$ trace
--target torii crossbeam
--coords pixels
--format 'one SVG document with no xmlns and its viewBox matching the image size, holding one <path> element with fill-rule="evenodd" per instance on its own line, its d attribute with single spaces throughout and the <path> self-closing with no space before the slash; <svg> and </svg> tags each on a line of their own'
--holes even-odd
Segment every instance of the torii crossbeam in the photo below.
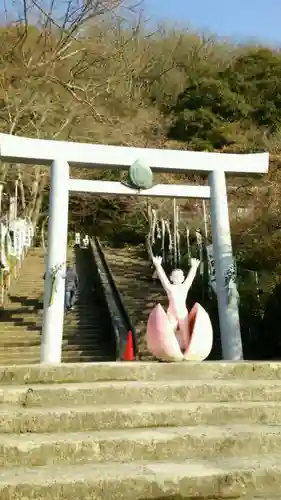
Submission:
<svg viewBox="0 0 281 500">
<path fill-rule="evenodd" d="M 230 301 L 225 283 L 227 273 L 233 264 L 233 260 L 228 208 L 226 182 L 226 174 L 243 175 L 259 175 L 268 173 L 269 163 L 269 153 L 247 154 L 233 154 L 185 151 L 88 144 L 19 137 L 0 133 L 0 157 L 2 161 L 30 164 L 51 165 L 50 201 L 48 235 L 48 257 L 46 267 L 46 277 L 59 268 L 64 274 L 65 269 L 67 244 L 69 191 L 92 192 L 98 194 L 130 195 L 156 197 L 200 198 L 210 199 L 211 209 L 212 233 L 216 273 L 217 291 L 223 358 L 227 360 L 243 360 L 238 306 L 236 298 Z M 154 170 L 174 173 L 195 172 L 208 176 L 208 186 L 168 185 L 159 184 L 147 190 L 139 191 L 132 189 L 117 182 L 95 181 L 69 178 L 69 165 L 93 168 L 116 169 L 127 169 L 137 160 L 146 163 Z M 45 279 L 44 300 L 44 316 L 41 349 L 41 363 L 61 363 L 64 308 L 64 281 L 58 272 L 57 291 L 50 305 L 51 280 Z"/>
</svg>

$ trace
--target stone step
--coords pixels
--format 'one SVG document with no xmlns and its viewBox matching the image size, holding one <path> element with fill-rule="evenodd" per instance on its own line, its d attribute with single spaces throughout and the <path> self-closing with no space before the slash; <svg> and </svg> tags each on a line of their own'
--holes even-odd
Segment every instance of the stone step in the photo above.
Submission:
<svg viewBox="0 0 281 500">
<path fill-rule="evenodd" d="M 207 459 L 195 460 L 189 459 L 179 462 L 171 460 L 162 462 L 146 461 L 123 463 L 109 462 L 105 464 L 90 463 L 81 465 L 52 465 L 44 467 L 3 469 L 0 480 L 0 494 L 1 500 L 21 500 L 25 498 L 30 500 L 49 499 L 57 500 L 74 498 L 112 500 L 132 500 L 132 495 L 135 500 L 169 498 L 211 500 L 236 498 L 248 496 L 269 498 L 279 491 L 281 478 L 281 454 L 272 454 L 267 456 Z"/>
<path fill-rule="evenodd" d="M 5 310 L 9 311 L 19 306 L 24 308 L 33 307 L 37 302 L 39 306 L 39 304 L 43 302 L 43 295 L 44 291 L 42 287 L 38 288 L 31 287 L 25 284 L 21 290 L 18 286 L 15 293 L 10 293 L 6 301 L 5 306 Z M 28 301 L 34 301 L 32 303 Z"/>
<path fill-rule="evenodd" d="M 0 336 L 0 351 L 3 350 L 10 349 L 8 348 L 14 349 L 15 347 L 34 346 L 40 345 L 41 340 L 40 332 L 33 336 L 21 334 L 20 336 Z M 64 336 L 63 342 L 63 346 L 83 346 L 83 348 L 96 346 L 100 346 L 100 339 L 96 335 L 94 336 L 89 334 L 85 335 L 81 332 L 77 331 L 77 335 L 71 334 Z"/>
<path fill-rule="evenodd" d="M 71 363 L 84 362 L 86 363 L 100 361 L 98 362 L 107 361 L 112 361 L 112 358 L 106 355 L 106 353 L 101 350 L 100 346 L 95 348 L 91 345 L 91 350 L 81 349 L 81 346 L 75 346 L 74 348 L 68 349 L 67 347 L 63 348 L 62 355 L 62 361 L 66 363 Z M 17 348 L 14 349 L 13 352 L 5 353 L 5 350 L 0 351 L 0 365 L 22 365 L 25 361 L 27 365 L 29 364 L 38 364 L 40 360 L 40 346 L 35 346 L 31 349 L 30 347 L 23 352 L 17 352 Z"/>
<path fill-rule="evenodd" d="M 26 326 L 26 323 L 21 326 L 12 326 L 14 325 L 9 326 L 1 327 L 1 332 L 0 341 L 3 339 L 7 338 L 16 337 L 15 336 L 19 338 L 28 336 L 33 334 L 34 335 L 38 334 L 33 332 L 38 332 L 40 333 L 42 326 L 39 324 L 34 323 L 33 325 Z"/>
<path fill-rule="evenodd" d="M 40 361 L 40 357 L 39 353 L 35 355 L 37 356 L 21 356 L 21 359 L 10 356 L 5 358 L 4 355 L 0 360 L 0 362 L 2 366 L 7 367 L 11 366 L 22 365 L 23 363 L 27 365 L 35 365 L 39 363 Z"/>
<path fill-rule="evenodd" d="M 82 349 L 78 346 L 70 350 L 63 349 L 62 354 L 62 363 L 72 363 L 83 362 L 87 363 L 91 362 L 112 361 L 112 357 L 108 357 L 107 353 L 103 351 L 99 348 L 94 349 Z M 17 352 L 9 354 L 5 356 L 1 351 L 0 356 L 0 362 L 2 366 L 6 366 L 21 365 L 23 360 L 27 360 L 27 364 L 38 364 L 40 361 L 40 351 L 39 347 L 37 351 L 29 352 L 24 355 L 18 356 Z"/>
<path fill-rule="evenodd" d="M 24 335 L 25 339 L 27 334 L 32 334 L 33 331 L 40 331 L 42 328 L 42 321 L 34 322 L 30 321 L 25 318 L 24 317 L 22 323 L 18 322 L 16 325 L 11 322 L 1 326 L 1 335 L 0 340 L 6 337 L 11 339 L 11 336 L 17 336 Z M 72 335 L 76 334 L 77 330 L 81 330 L 81 336 L 86 334 L 90 335 L 94 331 L 100 332 L 100 325 L 95 321 L 87 317 L 84 321 L 76 320 L 72 320 L 69 322 L 65 322 L 64 327 L 66 334 Z"/>
<path fill-rule="evenodd" d="M 93 363 L 99 363 L 104 361 L 109 362 L 113 361 L 112 356 L 109 356 L 108 353 L 102 354 L 99 352 L 95 352 L 94 354 L 90 354 L 85 351 L 85 353 L 81 354 L 75 351 L 70 352 L 62 353 L 62 362 L 68 364 L 86 363 L 84 364 Z M 39 350 L 38 353 L 31 356 L 23 356 L 17 357 L 11 356 L 7 357 L 3 356 L 0 360 L 0 365 L 6 368 L 13 366 L 28 365 L 37 365 L 40 361 Z"/>
<path fill-rule="evenodd" d="M 179 381 L 158 381 L 154 382 L 146 381 L 112 381 L 108 382 L 76 383 L 29 385 L 27 389 L 26 385 L 14 386 L 0 386 L 0 404 L 18 404 L 27 407 L 45 407 L 57 406 L 62 407 L 88 405 L 106 405 L 109 400 L 111 405 L 120 404 L 142 404 L 181 403 L 212 402 L 216 403 L 237 402 L 272 402 L 281 403 L 281 381 L 273 381 L 253 380 L 245 384 L 243 380 L 193 381 Z"/>
<path fill-rule="evenodd" d="M 43 263 L 38 266 L 39 267 L 34 267 L 33 263 L 27 262 L 24 265 L 28 264 L 32 266 L 32 273 L 25 273 L 23 269 L 21 270 L 17 279 L 13 283 L 9 295 L 13 296 L 14 286 L 17 285 L 17 290 L 24 292 L 25 290 L 25 286 L 32 290 L 43 290 L 44 286 L 44 282 L 43 277 L 44 274 Z"/>
<path fill-rule="evenodd" d="M 40 335 L 38 335 L 38 341 L 30 344 L 24 345 L 4 346 L 3 345 L 1 349 L 1 342 L 0 345 L 0 356 L 7 355 L 7 356 L 11 355 L 20 356 L 24 354 L 30 353 L 37 352 L 40 347 Z M 87 344 L 82 344 L 77 341 L 74 343 L 68 343 L 67 338 L 63 340 L 63 347 L 64 351 L 70 351 L 77 348 L 83 351 L 86 347 L 90 347 L 92 351 L 93 350 L 101 348 L 100 343 L 96 338 L 96 342 L 89 342 L 85 343 Z"/>
<path fill-rule="evenodd" d="M 0 364 L 13 364 L 14 362 L 17 364 L 22 364 L 22 359 L 28 360 L 30 359 L 37 363 L 39 362 L 40 358 L 40 346 L 34 346 L 31 348 L 26 348 L 26 350 L 22 352 L 18 352 L 16 348 L 11 352 L 5 354 L 5 351 L 0 351 Z M 72 349 L 64 348 L 62 354 L 63 361 L 68 361 L 74 358 L 74 362 L 78 361 L 86 356 L 86 360 L 90 359 L 95 360 L 97 357 L 99 361 L 103 361 L 103 353 L 98 345 L 96 349 L 91 346 L 91 350 L 87 349 L 81 349 L 81 346 L 75 346 Z"/>
<path fill-rule="evenodd" d="M 0 338 L 0 353 L 1 351 L 5 352 L 9 352 L 9 350 L 13 350 L 18 347 L 18 348 L 29 347 L 40 345 L 40 331 L 38 336 L 30 337 L 27 335 L 21 334 L 21 336 L 11 336 L 10 338 L 7 336 L 3 338 Z"/>
<path fill-rule="evenodd" d="M 197 425 L 255 424 L 279 425 L 281 420 L 281 403 L 245 402 L 230 402 L 220 403 L 208 402 L 186 403 L 145 404 L 131 405 L 127 404 L 109 405 L 107 401 L 106 405 L 43 408 L 25 408 L 20 406 L 0 405 L 0 433 L 38 433 L 61 432 L 91 431 L 95 430 L 158 427 L 179 427 Z"/>
<path fill-rule="evenodd" d="M 15 281 L 20 280 L 22 276 L 27 276 L 31 277 L 34 276 L 34 271 L 37 271 L 38 275 L 40 275 L 40 277 L 43 277 L 45 271 L 44 266 L 45 262 L 43 257 L 38 258 L 38 256 L 32 254 L 28 254 L 23 263 L 19 271 L 20 271 Z M 27 267 L 26 263 L 30 264 Z M 43 274 L 42 272 L 43 269 Z"/>
<path fill-rule="evenodd" d="M 28 318 L 31 320 L 37 319 L 41 316 L 43 311 L 41 307 L 41 305 L 36 308 L 34 304 L 26 306 L 21 305 L 19 304 L 18 306 L 14 303 L 10 304 L 5 305 L 5 309 L 0 310 L 1 318 L 1 319 L 6 317 L 8 320 L 13 321 L 20 321 L 22 318 L 22 314 L 23 310 L 27 315 L 28 313 Z M 31 299 L 35 302 L 38 299 L 36 298 Z"/>
<path fill-rule="evenodd" d="M 25 292 L 25 287 L 26 287 L 31 290 L 43 290 L 44 286 L 44 282 L 43 277 L 44 273 L 44 269 L 41 268 L 41 265 L 36 268 L 32 265 L 32 273 L 27 274 L 22 271 L 20 271 L 20 273 L 18 277 L 13 283 L 13 285 L 18 285 L 16 290 L 19 290 L 23 292 Z M 13 292 L 10 292 L 9 295 L 13 296 Z M 13 291 L 13 288 L 10 289 Z M 35 280 L 36 277 L 36 282 Z"/>
<path fill-rule="evenodd" d="M 162 427 L 155 429 L 134 429 L 88 432 L 41 434 L 0 434 L 0 467 L 31 466 L 42 466 L 61 463 L 70 464 L 86 463 L 90 461 L 101 462 L 111 461 L 118 462 L 142 460 L 148 460 L 163 461 L 173 457 L 173 460 L 200 459 L 206 459 L 216 457 L 239 457 L 256 455 L 262 450 L 263 454 L 280 453 L 281 445 L 281 439 L 280 426 L 253 425 L 211 426 L 197 426 L 172 428 Z"/>
<path fill-rule="evenodd" d="M 40 337 L 40 333 L 42 329 L 42 325 L 38 326 L 37 325 L 37 329 L 24 330 L 24 327 L 17 327 L 15 330 L 12 326 L 10 330 L 6 329 L 1 331 L 0 340 L 6 341 L 8 339 L 12 339 L 11 342 L 15 339 L 23 340 L 28 339 L 36 339 Z M 101 333 L 100 334 L 101 339 L 104 335 L 104 331 L 102 331 L 94 324 L 89 328 L 79 324 L 68 326 L 70 325 L 65 325 L 65 329 L 64 338 L 93 338 L 93 332 L 95 332 L 95 337 L 97 337 L 97 333 Z"/>
<path fill-rule="evenodd" d="M 101 319 L 96 317 L 92 318 L 89 318 L 85 316 L 80 319 L 74 320 L 67 318 L 67 321 L 64 322 L 64 329 L 66 334 L 71 331 L 78 327 L 86 334 L 86 333 L 90 334 L 92 330 L 93 331 L 99 332 L 105 336 L 107 330 L 109 321 L 107 316 L 105 315 L 103 323 Z"/>
<path fill-rule="evenodd" d="M 34 353 L 32 352 L 37 352 L 40 347 L 39 343 L 38 345 L 25 346 L 3 347 L 3 349 L 0 349 L 0 356 L 6 356 L 4 355 L 10 356 L 8 355 L 22 356 L 26 353 L 27 354 Z"/>
<path fill-rule="evenodd" d="M 19 324 L 15 325 L 11 324 L 7 324 L 1 328 L 1 334 L 0 340 L 6 336 L 12 336 L 12 334 L 17 335 L 24 335 L 31 332 L 36 331 L 40 331 L 42 328 L 42 322 L 35 323 L 23 319 L 22 325 Z M 100 331 L 100 325 L 93 321 L 91 324 L 91 319 L 87 318 L 84 323 L 79 321 L 79 320 L 64 324 L 64 329 L 67 330 L 67 334 L 71 335 L 76 333 L 77 329 L 82 330 L 85 334 L 89 334 L 94 331 Z"/>
<path fill-rule="evenodd" d="M 11 316 L 7 318 L 2 320 L 4 322 L 1 325 L 1 333 L 3 332 L 7 332 L 10 330 L 16 330 L 20 332 L 24 327 L 30 325 L 41 326 L 43 318 L 43 315 L 40 315 L 32 316 L 27 312 L 29 311 L 23 311 L 22 309 L 21 316 L 15 317 L 12 314 Z"/>
<path fill-rule="evenodd" d="M 0 384 L 13 383 L 18 385 L 22 384 L 51 383 L 84 382 L 113 381 L 123 380 L 139 381 L 144 380 L 148 381 L 159 380 L 165 381 L 180 380 L 224 380 L 239 379 L 245 381 L 245 385 L 250 380 L 281 380 L 281 362 L 205 362 L 201 363 L 185 362 L 172 363 L 140 362 L 134 361 L 132 362 L 122 362 L 100 363 L 93 365 L 74 364 L 72 365 L 41 365 L 31 366 L 25 365 L 14 367 L 0 367 Z"/>
<path fill-rule="evenodd" d="M 15 309 L 15 304 L 22 304 L 23 309 L 24 308 L 33 308 L 35 304 L 25 303 L 23 298 L 22 300 L 19 293 L 17 293 L 17 296 L 13 297 L 11 301 L 6 305 L 5 306 L 5 310 L 11 310 Z M 75 306 L 75 310 L 81 309 L 82 310 L 89 311 L 89 306 L 88 306 L 82 302 L 82 297 L 81 299 L 81 303 L 79 302 L 80 298 L 79 299 L 80 295 L 79 292 L 76 297 L 77 297 L 76 303 Z M 41 302 L 41 309 L 43 306 L 43 295 L 42 296 L 42 301 L 40 293 L 44 294 L 43 293 L 43 290 L 39 289 L 36 294 L 36 297 L 30 297 L 30 299 L 35 302 L 37 299 L 40 304 Z M 95 297 L 98 301 L 99 297 L 94 296 L 96 295 L 92 293 L 91 292 L 90 297 Z M 33 287 L 31 291 L 32 291 L 35 296 L 35 294 L 36 290 Z M 27 291 L 26 287 L 22 292 L 26 296 L 25 292 Z M 18 292 L 19 291 L 19 287 L 18 286 L 17 291 Z M 29 298 L 26 299 L 29 300 Z"/>
</svg>

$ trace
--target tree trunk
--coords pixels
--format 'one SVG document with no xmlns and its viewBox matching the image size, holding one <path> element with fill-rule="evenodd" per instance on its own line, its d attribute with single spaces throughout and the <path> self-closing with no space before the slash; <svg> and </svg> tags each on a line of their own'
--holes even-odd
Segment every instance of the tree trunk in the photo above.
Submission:
<svg viewBox="0 0 281 500">
<path fill-rule="evenodd" d="M 33 214 L 35 209 L 36 203 L 39 193 L 39 185 L 40 181 L 41 169 L 38 165 L 36 168 L 35 166 L 35 177 L 32 183 L 31 198 L 31 200 L 28 205 L 27 210 L 27 216 L 31 219 L 33 219 Z"/>
<path fill-rule="evenodd" d="M 35 201 L 33 212 L 31 216 L 32 224 L 35 231 L 40 215 L 44 195 L 44 191 L 47 181 L 47 175 L 43 175 L 45 176 L 42 176 L 39 183 L 38 184 L 37 197 Z"/>
<path fill-rule="evenodd" d="M 4 188 L 3 184 L 0 184 L 0 217 L 2 214 L 2 200 L 3 188 Z"/>
<path fill-rule="evenodd" d="M 21 173 L 19 171 L 18 178 L 19 187 L 21 203 L 22 212 L 25 216 L 26 214 L 26 205 L 25 198 L 24 185 L 23 185 Z"/>
<path fill-rule="evenodd" d="M 0 183 L 5 182 L 6 178 L 8 173 L 9 165 L 5 163 L 3 163 L 0 169 Z"/>
</svg>

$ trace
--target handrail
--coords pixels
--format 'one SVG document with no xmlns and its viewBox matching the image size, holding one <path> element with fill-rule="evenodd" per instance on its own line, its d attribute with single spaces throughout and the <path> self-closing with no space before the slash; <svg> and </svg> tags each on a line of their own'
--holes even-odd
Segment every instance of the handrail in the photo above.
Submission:
<svg viewBox="0 0 281 500">
<path fill-rule="evenodd" d="M 127 342 L 128 333 L 130 330 L 132 334 L 134 353 L 135 360 L 138 354 L 137 343 L 136 332 L 134 327 L 132 323 L 122 297 L 113 277 L 111 270 L 108 264 L 106 259 L 100 242 L 96 236 L 95 242 L 99 251 L 102 262 L 106 270 L 114 295 L 117 300 L 119 310 L 125 320 L 126 326 L 126 337 L 120 340 L 123 345 L 119 347 L 122 347 L 121 353 L 122 353 Z"/>
<path fill-rule="evenodd" d="M 109 299 L 113 298 L 111 289 L 107 275 L 106 271 L 101 261 L 98 248 L 94 240 L 90 239 L 89 246 L 91 249 L 95 267 L 99 278 L 102 291 L 105 302 L 109 316 L 111 321 L 112 333 L 114 337 L 115 341 L 115 349 L 116 347 L 115 356 L 116 360 L 120 360 L 120 335 L 119 330 L 122 329 L 122 323 L 120 326 L 118 319 L 118 311 L 115 302 Z"/>
<path fill-rule="evenodd" d="M 128 332 L 128 328 L 127 317 L 124 313 L 124 311 L 120 304 L 119 296 L 116 291 L 117 289 L 104 256 L 100 245 L 96 238 L 90 240 L 90 245 L 98 274 L 111 321 L 112 328 L 112 332 L 115 338 L 116 348 L 116 359 L 121 360 L 127 342 Z"/>
</svg>

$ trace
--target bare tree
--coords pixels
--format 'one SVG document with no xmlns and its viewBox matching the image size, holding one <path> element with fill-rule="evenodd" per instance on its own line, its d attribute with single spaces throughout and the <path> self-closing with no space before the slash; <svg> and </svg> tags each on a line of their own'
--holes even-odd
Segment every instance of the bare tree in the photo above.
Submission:
<svg viewBox="0 0 281 500">
<path fill-rule="evenodd" d="M 100 57 L 87 41 L 89 31 L 101 32 L 99 25 L 106 22 L 106 17 L 111 16 L 121 8 L 123 0 L 70 0 L 63 4 L 54 0 L 15 0 L 13 4 L 14 12 L 6 10 L 7 25 L 1 29 L 2 49 L 0 55 L 0 126 L 2 130 L 15 135 L 26 135 L 41 138 L 50 137 L 66 139 L 74 135 L 85 115 L 90 116 L 91 123 L 109 121 L 96 110 L 95 102 L 108 82 L 95 80 L 93 69 Z M 20 185 L 23 212 L 31 218 L 36 226 L 47 182 L 47 170 L 35 166 L 30 191 L 25 199 L 22 176 Z M 12 173 L 11 166 L 3 164 L 0 171 L 0 180 L 4 181 L 9 173 L 16 177 L 17 172 Z"/>
</svg>

